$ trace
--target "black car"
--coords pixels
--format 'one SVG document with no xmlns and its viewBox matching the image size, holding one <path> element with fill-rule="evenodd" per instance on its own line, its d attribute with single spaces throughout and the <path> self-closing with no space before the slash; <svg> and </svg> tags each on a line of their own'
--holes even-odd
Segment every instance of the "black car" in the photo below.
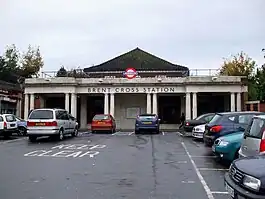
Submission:
<svg viewBox="0 0 265 199">
<path fill-rule="evenodd" d="M 208 123 L 213 117 L 214 117 L 215 113 L 209 113 L 201 115 L 196 118 L 192 120 L 187 120 L 184 122 L 184 126 L 183 127 L 184 131 L 188 132 L 192 132 L 192 131 L 194 127 L 199 125 Z"/>
<path fill-rule="evenodd" d="M 241 112 L 229 112 L 217 113 L 208 124 L 205 125 L 205 131 L 203 136 L 204 142 L 206 146 L 211 147 L 216 139 L 222 136 L 223 136 L 236 132 L 240 131 L 244 131 L 253 117 L 256 115 L 264 115 L 265 113 L 252 111 L 243 111 Z"/>
<path fill-rule="evenodd" d="M 255 156 L 244 158 L 238 159 L 233 162 L 230 167 L 229 172 L 226 173 L 224 179 L 225 187 L 227 191 L 232 198 L 238 199 L 242 198 L 253 199 L 265 199 L 265 169 L 264 171 L 265 165 L 265 156 L 259 155 L 261 156 Z"/>
</svg>

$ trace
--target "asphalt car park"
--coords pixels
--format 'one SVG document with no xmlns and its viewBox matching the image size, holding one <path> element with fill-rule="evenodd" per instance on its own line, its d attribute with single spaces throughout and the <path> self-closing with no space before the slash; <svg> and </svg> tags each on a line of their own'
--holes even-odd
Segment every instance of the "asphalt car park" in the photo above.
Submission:
<svg viewBox="0 0 265 199">
<path fill-rule="evenodd" d="M 94 134 L 85 132 L 74 138 L 69 137 L 62 141 L 58 141 L 42 138 L 35 143 L 31 143 L 24 137 L 12 140 L 3 140 L 0 144 L 0 156 L 1 160 L 0 169 L 0 177 L 5 183 L 0 184 L 1 198 L 9 199 L 18 198 L 39 198 L 46 199 L 61 198 L 70 199 L 77 198 L 81 199 L 124 198 L 169 198 L 188 198 L 207 199 L 220 199 L 229 198 L 224 186 L 224 173 L 228 170 L 227 166 L 217 163 L 211 152 L 211 148 L 204 147 L 203 142 L 198 142 L 177 132 L 162 132 L 158 134 L 145 134 L 135 135 L 133 131 L 129 132 L 118 131 L 112 134 Z"/>
</svg>

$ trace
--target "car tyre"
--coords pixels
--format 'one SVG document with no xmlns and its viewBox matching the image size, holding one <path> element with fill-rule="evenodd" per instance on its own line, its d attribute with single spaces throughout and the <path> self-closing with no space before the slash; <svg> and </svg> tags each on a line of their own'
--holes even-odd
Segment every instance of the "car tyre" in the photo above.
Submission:
<svg viewBox="0 0 265 199">
<path fill-rule="evenodd" d="M 64 139 L 64 134 L 62 128 L 61 130 L 60 128 L 59 133 L 57 136 L 58 140 L 61 141 Z"/>
<path fill-rule="evenodd" d="M 77 137 L 78 135 L 78 130 L 77 126 L 74 130 L 73 134 L 72 132 L 72 137 Z"/>
<path fill-rule="evenodd" d="M 18 127 L 18 131 L 19 135 L 21 135 L 26 136 L 27 134 L 27 129 L 24 127 Z"/>
<path fill-rule="evenodd" d="M 35 142 L 37 139 L 37 137 L 35 136 L 29 136 L 29 141 L 31 142 Z"/>
<path fill-rule="evenodd" d="M 139 130 L 135 130 L 135 134 L 139 134 L 140 133 Z"/>
</svg>

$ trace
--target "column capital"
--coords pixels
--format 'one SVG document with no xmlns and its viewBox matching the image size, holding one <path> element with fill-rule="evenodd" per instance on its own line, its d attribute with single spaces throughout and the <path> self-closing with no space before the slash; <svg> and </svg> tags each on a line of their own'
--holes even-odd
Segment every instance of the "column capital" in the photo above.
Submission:
<svg viewBox="0 0 265 199">
<path fill-rule="evenodd" d="M 185 92 L 186 95 L 192 93 L 190 92 Z"/>
</svg>

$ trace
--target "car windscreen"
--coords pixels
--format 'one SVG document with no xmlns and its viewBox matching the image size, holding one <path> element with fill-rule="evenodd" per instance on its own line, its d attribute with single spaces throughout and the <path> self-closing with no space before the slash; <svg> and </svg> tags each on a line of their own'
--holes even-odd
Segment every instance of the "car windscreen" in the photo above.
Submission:
<svg viewBox="0 0 265 199">
<path fill-rule="evenodd" d="M 51 110 L 33 110 L 29 116 L 28 119 L 51 119 L 55 118 L 53 116 L 53 111 Z"/>
<path fill-rule="evenodd" d="M 263 135 L 264 129 L 265 131 L 265 120 L 257 118 L 254 118 L 250 125 L 250 128 L 248 128 L 245 134 L 250 137 L 257 138 L 261 139 Z"/>
<path fill-rule="evenodd" d="M 194 119 L 197 120 L 203 120 L 207 117 L 209 117 L 209 115 L 201 115 L 196 118 Z"/>
<path fill-rule="evenodd" d="M 209 124 L 213 124 L 219 121 L 221 121 L 219 120 L 223 117 L 221 116 L 223 115 L 217 114 L 210 120 Z"/>
<path fill-rule="evenodd" d="M 12 122 L 16 121 L 15 117 L 12 115 L 6 115 L 5 118 L 7 122 Z"/>
<path fill-rule="evenodd" d="M 111 118 L 107 115 L 95 115 L 93 119 L 94 120 L 108 120 Z"/>
<path fill-rule="evenodd" d="M 146 121 L 151 121 L 156 119 L 156 115 L 139 115 L 138 118 L 139 120 Z"/>
</svg>

